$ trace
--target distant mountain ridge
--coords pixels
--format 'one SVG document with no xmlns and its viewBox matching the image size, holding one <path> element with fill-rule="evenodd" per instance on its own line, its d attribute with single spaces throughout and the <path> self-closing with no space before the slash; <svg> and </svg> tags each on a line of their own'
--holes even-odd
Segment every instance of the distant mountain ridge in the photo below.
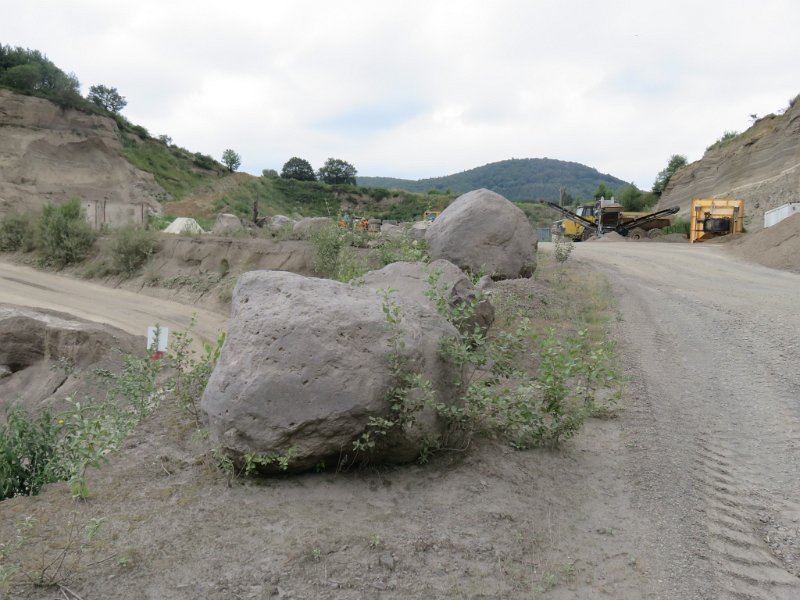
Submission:
<svg viewBox="0 0 800 600">
<path fill-rule="evenodd" d="M 616 191 L 629 183 L 608 174 L 603 174 L 593 168 L 578 163 L 546 158 L 529 158 L 525 159 L 510 159 L 492 163 L 455 174 L 439 177 L 416 180 L 382 177 L 357 177 L 358 186 L 378 187 L 416 192 L 425 192 L 433 189 L 441 191 L 450 190 L 461 193 L 480 188 L 487 188 L 511 200 L 558 200 L 561 186 L 575 199 L 587 199 L 592 197 L 601 182 Z"/>
</svg>

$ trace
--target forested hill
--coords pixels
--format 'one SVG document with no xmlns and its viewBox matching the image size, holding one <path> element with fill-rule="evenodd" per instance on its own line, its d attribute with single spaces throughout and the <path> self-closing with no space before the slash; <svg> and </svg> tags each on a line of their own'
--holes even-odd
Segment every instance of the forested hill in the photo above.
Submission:
<svg viewBox="0 0 800 600">
<path fill-rule="evenodd" d="M 443 191 L 464 192 L 480 188 L 490 189 L 511 200 L 558 200 L 561 186 L 574 199 L 590 199 L 601 182 L 616 191 L 628 183 L 608 174 L 602 174 L 595 169 L 578 163 L 544 158 L 539 159 L 513 159 L 492 163 L 456 174 L 440 177 L 417 180 L 377 177 L 357 177 L 358 184 L 364 186 L 406 190 L 414 192 L 422 192 L 434 189 Z"/>
</svg>

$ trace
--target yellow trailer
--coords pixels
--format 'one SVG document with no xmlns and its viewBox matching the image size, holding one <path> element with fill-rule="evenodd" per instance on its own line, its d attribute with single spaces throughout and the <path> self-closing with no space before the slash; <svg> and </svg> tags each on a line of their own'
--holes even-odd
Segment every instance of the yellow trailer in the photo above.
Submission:
<svg viewBox="0 0 800 600">
<path fill-rule="evenodd" d="M 690 218 L 689 242 L 692 243 L 704 241 L 718 236 L 742 233 L 744 229 L 744 199 L 701 199 L 697 198 L 692 200 Z"/>
</svg>

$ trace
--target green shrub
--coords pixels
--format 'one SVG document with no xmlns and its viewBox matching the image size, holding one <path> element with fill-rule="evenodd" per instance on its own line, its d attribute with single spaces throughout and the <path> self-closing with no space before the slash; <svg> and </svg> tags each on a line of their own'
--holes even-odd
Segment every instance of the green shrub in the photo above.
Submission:
<svg viewBox="0 0 800 600">
<path fill-rule="evenodd" d="M 0 427 L 0 500 L 20 495 L 33 495 L 38 494 L 42 486 L 53 481 L 50 475 L 49 466 L 56 452 L 56 444 L 58 433 L 56 424 L 49 414 L 45 413 L 38 417 L 33 417 L 19 406 L 14 406 L 6 410 L 6 425 Z"/>
<path fill-rule="evenodd" d="M 31 251 L 35 246 L 35 227 L 34 218 L 29 214 L 8 214 L 0 223 L 0 251 L 12 252 L 18 250 Z"/>
<path fill-rule="evenodd" d="M 130 276 L 138 270 L 157 250 L 159 241 L 156 233 L 136 226 L 125 226 L 114 231 L 112 235 L 111 247 L 112 257 L 112 264 L 116 272 Z"/>
<path fill-rule="evenodd" d="M 383 238 L 375 249 L 373 253 L 376 256 L 381 267 L 397 262 L 428 262 L 430 258 L 427 253 L 427 246 L 424 240 L 412 240 L 404 235 L 393 238 Z"/>
<path fill-rule="evenodd" d="M 340 281 L 347 282 L 364 274 L 367 270 L 367 266 L 364 261 L 359 259 L 353 247 L 359 244 L 359 237 L 352 232 L 340 228 L 332 224 L 312 233 L 309 237 L 313 251 L 313 257 L 312 270 L 319 276 Z"/>
<path fill-rule="evenodd" d="M 45 206 L 39 223 L 37 245 L 42 254 L 42 262 L 46 265 L 58 268 L 77 262 L 83 259 L 92 247 L 96 238 L 96 233 L 86 220 L 80 202 L 76 199 L 58 206 L 49 204 Z"/>
<path fill-rule="evenodd" d="M 663 228 L 662 230 L 664 234 L 678 233 L 683 234 L 688 236 L 690 231 L 690 221 L 685 218 L 679 218 L 674 221 L 672 225 Z"/>
<path fill-rule="evenodd" d="M 432 272 L 427 294 L 440 312 L 461 334 L 442 340 L 439 352 L 461 369 L 462 378 L 452 383 L 463 390 L 462 401 L 450 407 L 437 402 L 431 383 L 420 376 L 417 369 L 404 358 L 400 308 L 386 291 L 383 296 L 385 313 L 390 334 L 388 361 L 396 385 L 389 390 L 387 398 L 392 410 L 386 417 L 371 418 L 366 429 L 353 443 L 355 453 L 369 454 L 387 440 L 391 431 L 408 426 L 423 409 L 433 409 L 450 424 L 444 436 L 427 440 L 420 450 L 420 460 L 424 461 L 430 452 L 442 448 L 467 447 L 475 434 L 503 441 L 515 448 L 556 447 L 579 431 L 587 417 L 604 407 L 595 402 L 599 390 L 612 386 L 618 378 L 615 368 L 613 346 L 605 342 L 593 342 L 585 329 L 573 335 L 557 336 L 552 328 L 536 335 L 533 330 L 533 323 L 526 311 L 517 308 L 488 336 L 476 326 L 470 327 L 477 304 L 484 299 L 479 294 L 469 302 L 453 304 L 438 281 L 439 273 Z"/>
</svg>

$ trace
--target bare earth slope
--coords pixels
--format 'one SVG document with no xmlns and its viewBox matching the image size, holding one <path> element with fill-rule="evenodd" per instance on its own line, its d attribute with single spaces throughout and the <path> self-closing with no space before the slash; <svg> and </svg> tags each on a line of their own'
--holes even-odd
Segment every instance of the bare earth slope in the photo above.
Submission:
<svg viewBox="0 0 800 600">
<path fill-rule="evenodd" d="M 658 205 L 659 209 L 677 206 L 687 210 L 693 198 L 729 197 L 745 199 L 745 210 L 750 219 L 747 229 L 755 231 L 763 227 L 763 215 L 765 211 L 800 198 L 800 101 L 796 101 L 783 115 L 769 115 L 759 120 L 750 128 L 722 147 L 707 151 L 701 160 L 692 163 L 677 172 L 671 179 Z"/>
<path fill-rule="evenodd" d="M 725 248 L 737 256 L 770 267 L 800 273 L 800 215 L 794 215 L 776 224 L 753 233 L 723 240 Z"/>
<path fill-rule="evenodd" d="M 106 215 L 123 214 L 126 207 L 143 205 L 157 211 L 159 207 L 156 198 L 164 192 L 151 175 L 135 168 L 122 157 L 116 123 L 109 118 L 61 108 L 49 101 L 0 89 L 0 215 L 13 211 L 24 211 L 39 208 L 46 202 L 57 203 L 79 197 L 90 214 L 94 214 L 94 203 L 107 202 Z"/>
</svg>

